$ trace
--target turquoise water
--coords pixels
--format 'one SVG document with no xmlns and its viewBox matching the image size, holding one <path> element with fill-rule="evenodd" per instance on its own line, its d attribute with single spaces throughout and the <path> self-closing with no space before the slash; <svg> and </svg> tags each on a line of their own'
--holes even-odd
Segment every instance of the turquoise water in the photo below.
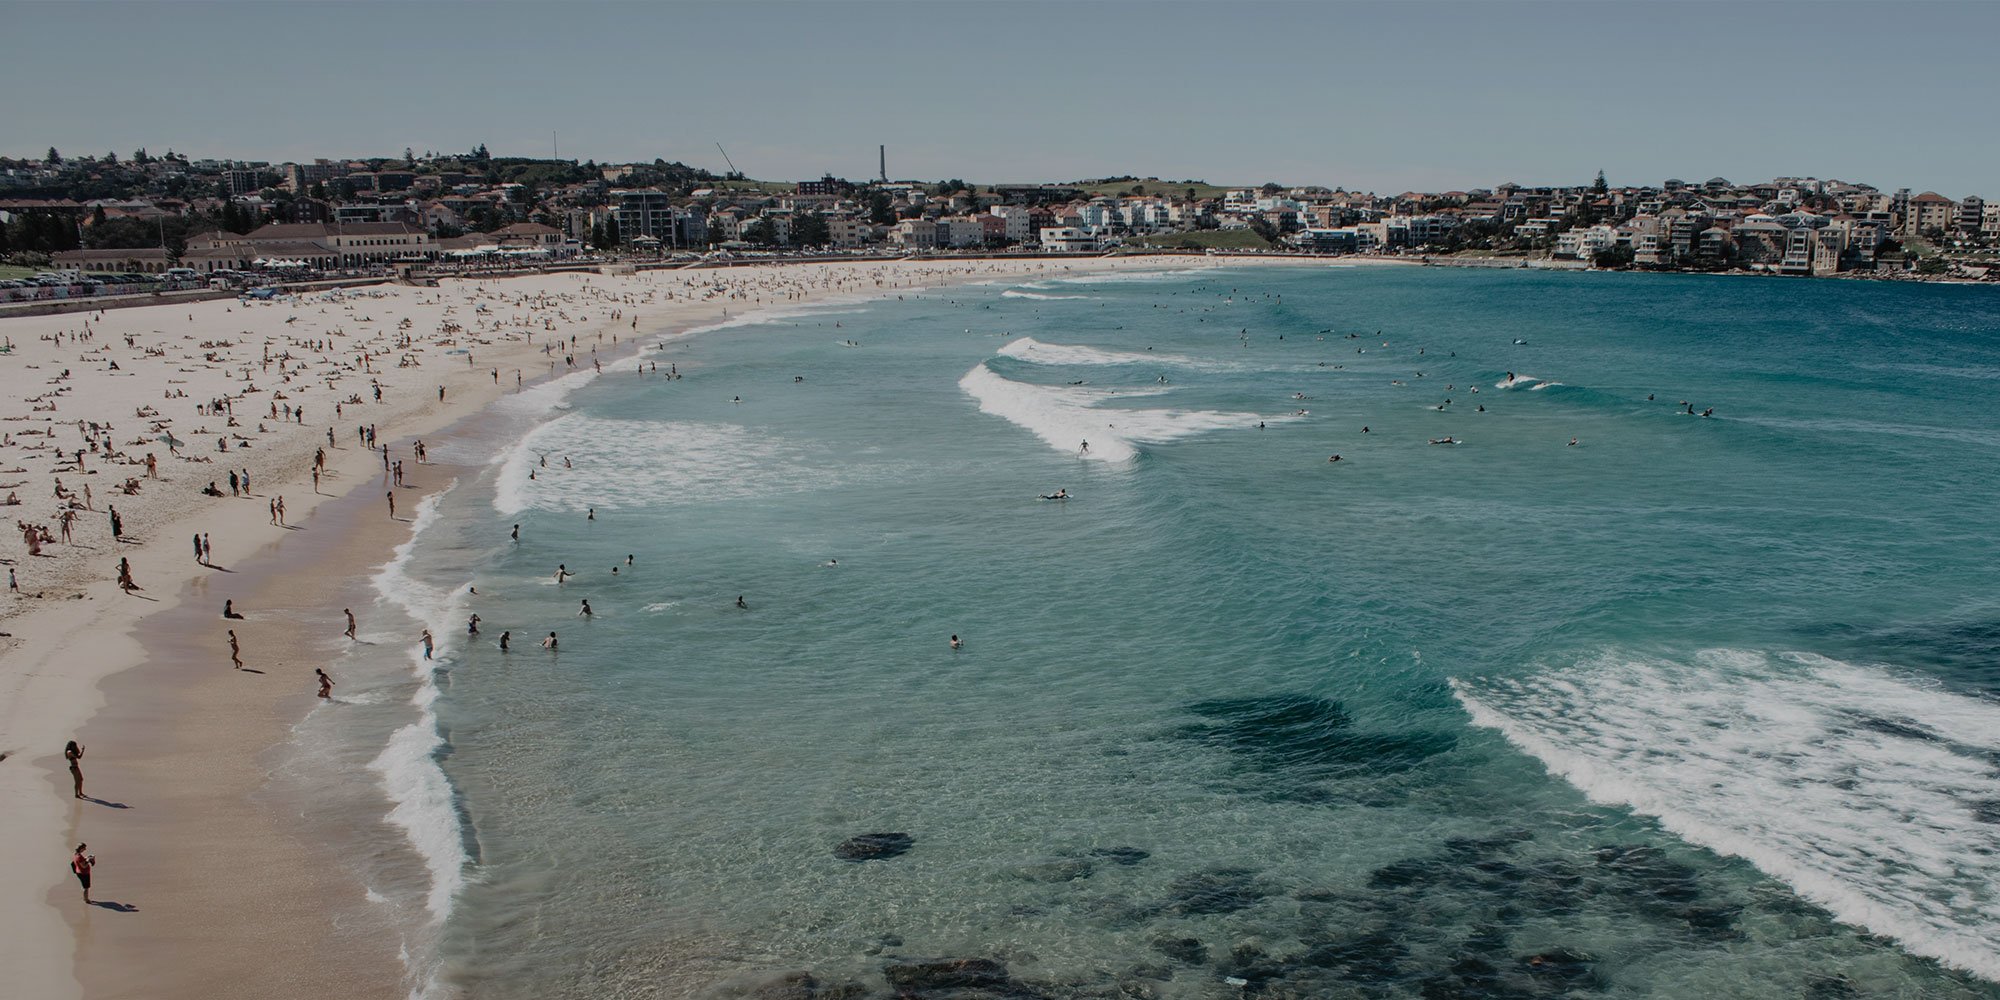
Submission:
<svg viewBox="0 0 2000 1000">
<path fill-rule="evenodd" d="M 434 710 L 444 785 L 377 762 L 406 805 L 400 821 L 441 867 L 437 991 L 483 997 L 728 996 L 790 970 L 886 997 L 892 979 L 917 995 L 2000 997 L 1999 565 L 1987 523 L 1999 477 L 2000 303 L 1988 289 L 1662 276 L 1318 267 L 1238 269 L 965 287 L 784 315 L 666 343 L 646 376 L 626 362 L 496 417 L 495 457 L 446 496 L 385 588 L 446 636 Z M 959 984 L 984 993 L 925 992 L 908 963 L 945 957 L 1004 962 Z M 905 854 L 857 863 L 836 846 L 869 832 L 907 835 Z"/>
</svg>

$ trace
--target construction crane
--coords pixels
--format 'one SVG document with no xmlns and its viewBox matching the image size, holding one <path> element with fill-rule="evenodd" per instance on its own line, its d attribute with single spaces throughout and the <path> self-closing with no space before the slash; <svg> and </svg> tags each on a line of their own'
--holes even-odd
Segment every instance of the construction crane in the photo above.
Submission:
<svg viewBox="0 0 2000 1000">
<path fill-rule="evenodd" d="M 723 156 L 731 174 L 735 174 L 740 175 L 740 171 L 735 168 L 733 163 L 727 155 L 726 151 L 718 141 L 716 144 L 719 151 Z"/>
</svg>

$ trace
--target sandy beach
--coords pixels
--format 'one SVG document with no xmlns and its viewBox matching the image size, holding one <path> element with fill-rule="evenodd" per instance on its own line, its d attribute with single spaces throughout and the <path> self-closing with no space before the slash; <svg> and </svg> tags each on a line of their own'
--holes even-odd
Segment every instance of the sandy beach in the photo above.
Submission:
<svg viewBox="0 0 2000 1000">
<path fill-rule="evenodd" d="M 18 995 L 48 998 L 409 994 L 394 937 L 359 887 L 325 858 L 309 817 L 279 814 L 261 800 L 275 748 L 316 705 L 312 669 L 330 664 L 346 645 L 341 608 L 368 603 L 367 578 L 405 538 L 419 500 L 452 480 L 451 468 L 417 461 L 415 442 L 442 449 L 490 403 L 550 377 L 619 363 L 633 348 L 750 311 L 1017 275 L 1204 265 L 1201 258 L 803 264 L 613 275 L 563 273 L 423 286 L 377 286 L 258 302 L 239 300 L 0 320 L 8 352 L 0 361 L 0 498 L 11 498 L 17 526 L 2 550 L 13 585 L 0 618 L 0 852 L 0 905 L 9 931 L 0 949 Z M 80 841 L 101 859 L 89 908 L 65 862 Z M 72 798 L 61 748 L 72 738 L 84 745 L 85 798 Z M 227 630 L 235 629 L 246 670 L 232 670 Z M 137 590 L 119 586 L 122 559 Z M 226 599 L 246 617 L 222 619 Z"/>
</svg>

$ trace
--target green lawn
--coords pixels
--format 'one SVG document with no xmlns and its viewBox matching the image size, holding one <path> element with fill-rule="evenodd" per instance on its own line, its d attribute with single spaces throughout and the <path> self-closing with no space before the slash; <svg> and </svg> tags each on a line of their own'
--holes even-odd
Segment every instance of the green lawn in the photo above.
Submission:
<svg viewBox="0 0 2000 1000">
<path fill-rule="evenodd" d="M 1124 241 L 1127 246 L 1210 249 L 1268 249 L 1272 246 L 1250 229 L 1234 230 L 1203 230 L 1132 237 Z"/>
<path fill-rule="evenodd" d="M 0 265 L 0 280 L 32 278 L 36 274 L 46 268 L 40 268 L 24 267 L 8 265 Z"/>
</svg>

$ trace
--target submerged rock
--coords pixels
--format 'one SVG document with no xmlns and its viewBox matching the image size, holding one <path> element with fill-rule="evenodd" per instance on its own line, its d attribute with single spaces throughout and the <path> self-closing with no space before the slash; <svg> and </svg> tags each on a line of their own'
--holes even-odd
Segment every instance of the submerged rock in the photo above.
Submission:
<svg viewBox="0 0 2000 1000">
<path fill-rule="evenodd" d="M 913 837 L 905 833 L 870 833 L 854 837 L 836 846 L 833 850 L 834 857 L 847 861 L 856 862 L 887 859 L 902 855 L 911 849 L 914 842 Z"/>
<path fill-rule="evenodd" d="M 1211 721 L 1185 728 L 1181 735 L 1248 756 L 1262 769 L 1305 773 L 1321 777 L 1407 768 L 1456 745 L 1450 735 L 1425 732 L 1393 733 L 1363 733 L 1352 730 L 1352 719 L 1336 701 L 1305 695 L 1270 696 L 1206 701 L 1190 705 L 1188 710 Z"/>
<path fill-rule="evenodd" d="M 920 995 L 935 991 L 970 989 L 996 989 L 1008 986 L 1011 978 L 1004 963 L 994 959 L 973 958 L 915 962 L 893 963 L 884 967 L 884 976 L 900 996 Z"/>
<path fill-rule="evenodd" d="M 1219 868 L 1187 874 L 1176 879 L 1169 887 L 1168 911 L 1183 914 L 1211 914 L 1235 912 L 1253 906 L 1269 894 L 1257 884 L 1254 871 L 1248 869 Z"/>
<path fill-rule="evenodd" d="M 1593 970 L 1595 959 L 1587 955 L 1567 949 L 1560 948 L 1522 957 L 1520 961 L 1522 966 L 1537 979 L 1560 982 L 1566 987 L 1588 983 L 1594 976 Z"/>
<path fill-rule="evenodd" d="M 776 974 L 745 982 L 741 981 L 710 991 L 709 996 L 739 998 L 743 1000 L 859 1000 L 867 995 L 867 989 L 859 983 L 847 982 L 831 983 L 820 980 L 808 971 L 797 971 Z"/>
<path fill-rule="evenodd" d="M 1114 864 L 1125 866 L 1137 865 L 1150 857 L 1150 853 L 1144 850 L 1132 847 L 1098 848 L 1090 852 L 1090 856 L 1104 859 Z"/>
<path fill-rule="evenodd" d="M 1191 965 L 1204 965 L 1207 961 L 1207 948 L 1199 939 L 1192 937 L 1163 937 L 1154 938 L 1151 944 L 1154 949 L 1169 958 Z"/>
</svg>

